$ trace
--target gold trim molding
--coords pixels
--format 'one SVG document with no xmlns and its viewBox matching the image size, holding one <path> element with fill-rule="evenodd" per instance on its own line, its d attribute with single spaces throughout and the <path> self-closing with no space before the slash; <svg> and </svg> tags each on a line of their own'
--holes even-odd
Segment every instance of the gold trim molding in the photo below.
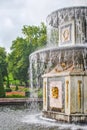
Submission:
<svg viewBox="0 0 87 130">
<path fill-rule="evenodd" d="M 46 106 L 46 82 L 44 82 L 44 90 L 43 91 L 44 103 Z"/>
<path fill-rule="evenodd" d="M 67 79 L 66 84 L 66 105 L 68 109 L 68 93 L 69 89 L 68 91 L 69 87 L 68 89 L 69 81 Z"/>
<path fill-rule="evenodd" d="M 78 80 L 78 104 L 80 110 L 81 108 L 81 85 L 82 81 L 80 80 Z"/>
</svg>

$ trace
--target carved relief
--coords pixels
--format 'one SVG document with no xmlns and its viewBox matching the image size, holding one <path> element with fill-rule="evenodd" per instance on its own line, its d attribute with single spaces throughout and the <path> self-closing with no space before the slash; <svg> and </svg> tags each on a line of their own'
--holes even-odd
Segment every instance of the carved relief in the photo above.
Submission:
<svg viewBox="0 0 87 130">
<path fill-rule="evenodd" d="M 63 35 L 64 41 L 68 41 L 69 39 L 69 34 L 70 36 L 69 31 L 67 28 L 65 31 L 64 29 Z"/>
<path fill-rule="evenodd" d="M 58 98 L 59 96 L 59 92 L 58 87 L 52 87 L 52 91 L 51 89 L 52 93 L 52 98 Z"/>
<path fill-rule="evenodd" d="M 62 101 L 62 95 L 63 97 L 62 92 L 62 82 L 60 81 L 51 81 L 50 84 L 50 96 L 49 94 L 50 98 L 50 101 L 49 106 L 52 108 L 58 108 L 58 109 L 62 108 L 62 104 L 63 106 Z"/>
<path fill-rule="evenodd" d="M 74 27 L 73 23 L 75 22 L 73 21 L 68 23 L 65 25 L 64 23 L 61 27 L 60 25 L 60 33 L 59 34 L 60 38 L 59 36 L 61 44 L 70 43 L 71 45 L 72 39 L 72 34 L 71 36 L 73 29 L 72 28 Z"/>
</svg>

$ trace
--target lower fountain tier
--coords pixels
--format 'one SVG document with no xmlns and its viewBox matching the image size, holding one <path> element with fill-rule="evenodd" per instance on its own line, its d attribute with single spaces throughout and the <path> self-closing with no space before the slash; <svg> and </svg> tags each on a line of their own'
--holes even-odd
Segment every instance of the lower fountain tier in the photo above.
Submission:
<svg viewBox="0 0 87 130">
<path fill-rule="evenodd" d="M 60 66 L 57 66 L 57 68 L 55 68 L 49 73 L 45 74 L 41 77 L 43 77 L 43 116 L 51 118 L 58 120 L 61 120 L 69 122 L 77 122 L 75 121 L 82 122 L 87 122 L 87 72 L 80 69 L 76 68 L 73 66 L 65 70 L 60 70 Z"/>
<path fill-rule="evenodd" d="M 64 113 L 52 111 L 42 111 L 42 116 L 46 118 L 49 118 L 54 119 L 58 121 L 62 121 L 72 123 L 73 122 L 74 123 L 78 122 L 83 123 L 87 123 L 87 114 L 77 114 L 79 113 L 71 114 L 69 115 Z"/>
</svg>

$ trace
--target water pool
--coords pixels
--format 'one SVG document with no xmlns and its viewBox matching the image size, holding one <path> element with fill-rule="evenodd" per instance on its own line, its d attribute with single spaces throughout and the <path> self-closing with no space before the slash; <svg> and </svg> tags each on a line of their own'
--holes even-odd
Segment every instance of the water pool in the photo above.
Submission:
<svg viewBox="0 0 87 130">
<path fill-rule="evenodd" d="M 87 125 L 85 124 L 86 125 L 76 124 L 71 124 L 58 122 L 54 121 L 56 120 L 46 119 L 41 116 L 41 112 L 38 108 L 37 111 L 34 109 L 32 109 L 32 110 L 23 106 L 1 106 L 0 109 L 0 130 L 87 130 Z"/>
</svg>

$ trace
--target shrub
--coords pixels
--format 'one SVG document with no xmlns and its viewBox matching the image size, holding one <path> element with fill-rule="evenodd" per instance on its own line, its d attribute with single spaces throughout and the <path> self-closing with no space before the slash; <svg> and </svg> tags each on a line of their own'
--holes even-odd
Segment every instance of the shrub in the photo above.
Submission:
<svg viewBox="0 0 87 130">
<path fill-rule="evenodd" d="M 26 97 L 30 97 L 30 91 L 26 91 L 25 94 Z"/>
<path fill-rule="evenodd" d="M 18 85 L 16 85 L 15 90 L 16 92 L 18 89 Z"/>
<path fill-rule="evenodd" d="M 7 88 L 6 87 L 5 92 L 11 92 L 12 91 L 11 88 Z"/>
<path fill-rule="evenodd" d="M 39 89 L 38 92 L 38 98 L 42 98 L 43 97 L 43 93 L 42 89 Z"/>
</svg>

